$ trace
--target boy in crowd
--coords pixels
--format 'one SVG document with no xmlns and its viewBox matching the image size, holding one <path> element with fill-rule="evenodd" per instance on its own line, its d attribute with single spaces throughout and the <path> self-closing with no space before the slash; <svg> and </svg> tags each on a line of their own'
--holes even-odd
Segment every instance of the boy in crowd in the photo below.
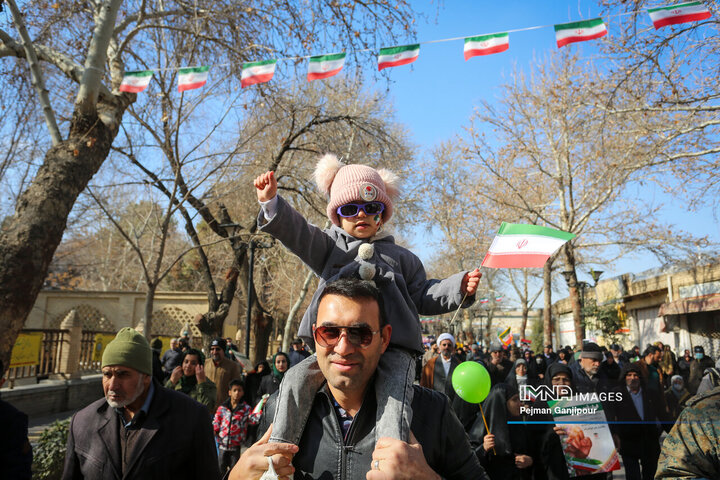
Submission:
<svg viewBox="0 0 720 480">
<path fill-rule="evenodd" d="M 227 470 L 232 468 L 239 459 L 242 445 L 246 438 L 248 425 L 257 425 L 263 412 L 252 413 L 250 406 L 244 400 L 244 386 L 242 381 L 234 378 L 229 385 L 229 398 L 218 407 L 213 420 L 213 427 L 217 444 L 219 448 L 219 454 L 218 458 L 220 471 L 223 476 Z"/>
</svg>

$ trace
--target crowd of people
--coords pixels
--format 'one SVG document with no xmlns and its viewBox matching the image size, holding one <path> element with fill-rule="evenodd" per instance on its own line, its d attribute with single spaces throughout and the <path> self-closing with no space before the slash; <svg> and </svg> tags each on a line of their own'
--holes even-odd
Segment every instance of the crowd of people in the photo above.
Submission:
<svg viewBox="0 0 720 480">
<path fill-rule="evenodd" d="M 688 349 L 678 358 L 669 346 L 657 341 L 641 350 L 637 345 L 626 351 L 618 343 L 606 348 L 590 342 L 577 351 L 570 346 L 554 351 L 552 345 L 545 345 L 542 352 L 535 353 L 527 346 L 504 348 L 499 343 L 486 350 L 476 344 L 459 345 L 449 333 L 442 333 L 433 344 L 426 344 L 419 378 L 420 384 L 447 394 L 490 478 L 567 478 L 581 475 L 564 461 L 563 445 L 568 445 L 567 430 L 560 424 L 553 425 L 552 417 L 521 413 L 518 393 L 522 385 L 566 385 L 578 393 L 619 392 L 614 401 L 603 401 L 602 405 L 616 447 L 622 459 L 627 479 L 676 478 L 679 470 L 694 472 L 689 478 L 709 478 L 720 475 L 720 460 L 715 456 L 713 468 L 693 470 L 693 462 L 708 462 L 700 445 L 689 456 L 686 448 L 678 449 L 678 443 L 685 448 L 699 437 L 688 438 L 681 432 L 690 428 L 717 430 L 718 411 L 709 406 L 701 425 L 690 425 L 678 421 L 687 407 L 692 409 L 685 416 L 698 415 L 697 411 L 720 401 L 720 363 L 706 355 L 702 346 L 693 347 L 693 356 Z M 480 418 L 478 406 L 463 401 L 451 388 L 450 379 L 455 368 L 465 360 L 484 364 L 490 376 L 492 388 L 483 406 L 487 424 Z M 546 403 L 534 400 L 521 403 L 538 409 L 525 408 L 526 412 L 545 411 Z M 675 424 L 675 432 L 662 439 L 662 432 L 669 433 Z M 607 474 L 599 474 L 597 478 L 606 478 Z"/>
<path fill-rule="evenodd" d="M 720 392 L 703 352 L 677 359 L 662 345 L 624 353 L 614 344 L 609 351 L 589 342 L 578 352 L 565 348 L 556 353 L 547 345 L 542 354 L 494 346 L 485 351 L 478 345 L 458 348 L 452 334 L 442 334 L 423 356 L 419 315 L 442 315 L 473 305 L 481 276 L 480 270 L 461 271 L 444 279 L 428 279 L 419 257 L 400 245 L 385 230 L 399 192 L 399 177 L 390 171 L 359 164 L 344 164 L 330 153 L 319 160 L 314 175 L 318 189 L 329 196 L 327 215 L 331 226 L 323 230 L 311 224 L 279 194 L 275 171 L 262 174 L 253 181 L 260 207 L 257 230 L 276 238 L 319 276 L 318 286 L 302 319 L 292 353 L 278 352 L 250 372 L 241 372 L 233 358 L 230 339 L 215 339 L 208 347 L 209 358 L 180 338 L 163 354 L 132 328 L 123 328 L 104 350 L 102 360 L 104 397 L 74 415 L 70 427 L 64 478 L 218 478 L 223 474 L 231 479 L 342 478 L 351 480 L 432 479 L 568 478 L 578 473 L 568 469 L 563 450 L 570 436 L 577 455 L 588 446 L 561 425 L 524 423 L 519 391 L 528 385 L 562 386 L 576 392 L 597 392 L 618 389 L 626 393 L 621 406 L 603 405 L 608 418 L 620 422 L 611 429 L 629 479 L 651 477 L 658 462 L 660 426 L 668 430 L 675 412 L 680 418 L 663 443 L 675 447 L 662 453 L 658 475 L 718 478 L 718 454 L 707 454 L 707 442 L 718 442 L 700 424 L 710 418 L 716 422 Z M 492 385 L 481 409 L 457 396 L 451 382 L 454 369 L 467 360 L 484 364 Z M 304 351 L 303 341 L 316 350 L 313 356 Z M 255 439 L 245 451 L 241 446 Z"/>
</svg>

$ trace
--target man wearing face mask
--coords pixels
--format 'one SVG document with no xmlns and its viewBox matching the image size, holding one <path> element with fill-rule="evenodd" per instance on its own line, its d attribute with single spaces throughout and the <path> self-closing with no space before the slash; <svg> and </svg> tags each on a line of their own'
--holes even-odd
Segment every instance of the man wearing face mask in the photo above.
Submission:
<svg viewBox="0 0 720 480">
<path fill-rule="evenodd" d="M 713 367 L 714 363 L 712 358 L 705 355 L 703 347 L 698 345 L 693 348 L 694 358 L 690 365 L 690 370 L 688 384 L 688 389 L 692 395 L 696 394 L 704 373 L 705 369 Z"/>
<path fill-rule="evenodd" d="M 692 396 L 685 387 L 683 378 L 679 375 L 674 375 L 671 379 L 671 387 L 665 391 L 664 395 L 668 413 L 671 421 L 676 421 L 681 412 L 685 407 L 686 403 Z"/>
</svg>

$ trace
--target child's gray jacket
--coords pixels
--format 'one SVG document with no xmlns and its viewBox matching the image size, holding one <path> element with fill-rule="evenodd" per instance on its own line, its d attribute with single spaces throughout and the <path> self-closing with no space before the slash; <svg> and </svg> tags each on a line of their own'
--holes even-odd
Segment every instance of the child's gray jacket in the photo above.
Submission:
<svg viewBox="0 0 720 480">
<path fill-rule="evenodd" d="M 381 293 L 384 305 L 384 316 L 393 327 L 391 344 L 422 353 L 422 343 L 419 315 L 437 315 L 451 312 L 458 308 L 463 298 L 461 283 L 466 271 L 455 274 L 443 280 L 427 279 L 424 268 L 418 257 L 408 250 L 395 244 L 393 236 L 376 237 L 367 240 L 357 239 L 335 225 L 324 231 L 308 222 L 278 194 L 277 213 L 267 222 L 262 211 L 257 218 L 260 230 L 275 237 L 314 271 L 320 278 L 319 284 L 310 304 L 302 319 L 298 334 L 309 344 L 313 345 L 312 326 L 316 319 L 318 299 L 326 283 L 341 278 L 354 276 L 360 278 L 361 265 L 375 267 L 373 279 Z M 371 243 L 374 247 L 372 257 L 366 260 L 357 256 L 360 245 Z M 466 299 L 462 307 L 469 307 L 474 301 L 474 296 Z M 367 272 L 362 277 L 367 278 Z"/>
</svg>

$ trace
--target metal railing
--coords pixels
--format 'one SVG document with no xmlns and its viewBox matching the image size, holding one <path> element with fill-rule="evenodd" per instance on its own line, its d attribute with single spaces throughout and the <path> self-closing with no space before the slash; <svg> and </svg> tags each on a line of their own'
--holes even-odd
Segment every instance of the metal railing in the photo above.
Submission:
<svg viewBox="0 0 720 480">
<path fill-rule="evenodd" d="M 51 374 L 61 373 L 59 367 L 63 346 L 69 334 L 67 330 L 54 329 L 50 330 L 23 330 L 22 333 L 42 333 L 43 335 L 41 346 L 39 352 L 38 362 L 33 365 L 22 366 L 9 368 L 6 374 L 11 389 L 14 385 L 15 380 L 23 378 L 30 378 L 35 377 L 39 380 L 47 377 Z"/>
<path fill-rule="evenodd" d="M 83 331 L 81 340 L 80 367 L 80 371 L 95 371 L 99 372 L 101 368 L 101 361 L 96 359 L 95 351 L 96 345 L 96 334 L 100 333 L 102 332 L 87 331 Z"/>
</svg>

